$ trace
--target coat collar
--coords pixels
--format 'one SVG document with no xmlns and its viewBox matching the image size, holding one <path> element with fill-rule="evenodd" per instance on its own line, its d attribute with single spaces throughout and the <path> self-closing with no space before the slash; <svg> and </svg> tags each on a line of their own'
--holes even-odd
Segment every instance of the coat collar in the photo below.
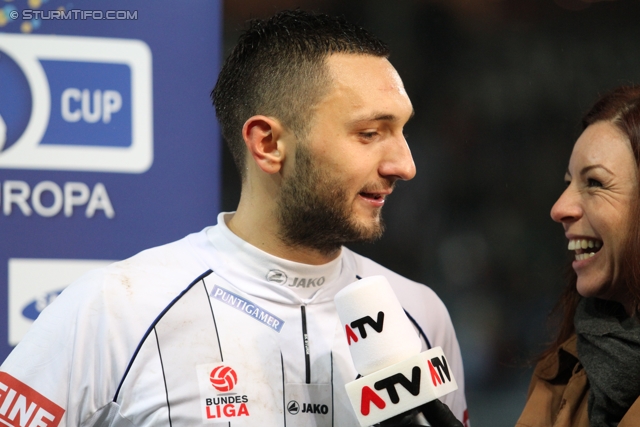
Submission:
<svg viewBox="0 0 640 427">
<path fill-rule="evenodd" d="M 550 354 L 540 361 L 536 367 L 534 374 L 540 378 L 547 381 L 559 380 L 563 378 L 569 378 L 573 372 L 581 369 L 582 367 L 578 358 L 577 351 L 577 336 L 573 335 L 559 347 L 555 353 Z"/>
</svg>

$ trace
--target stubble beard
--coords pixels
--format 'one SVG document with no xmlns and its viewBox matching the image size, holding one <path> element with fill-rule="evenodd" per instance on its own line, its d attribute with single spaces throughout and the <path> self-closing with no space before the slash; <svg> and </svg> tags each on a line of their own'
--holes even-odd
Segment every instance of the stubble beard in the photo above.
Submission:
<svg viewBox="0 0 640 427">
<path fill-rule="evenodd" d="M 379 208 L 369 227 L 357 221 L 352 210 L 352 204 L 347 190 L 337 177 L 333 177 L 315 165 L 311 151 L 302 141 L 296 151 L 295 164 L 291 176 L 283 180 L 277 204 L 277 211 L 279 223 L 279 237 L 287 246 L 312 249 L 326 255 L 333 254 L 344 244 L 358 242 L 374 242 L 382 236 L 385 229 Z"/>
</svg>

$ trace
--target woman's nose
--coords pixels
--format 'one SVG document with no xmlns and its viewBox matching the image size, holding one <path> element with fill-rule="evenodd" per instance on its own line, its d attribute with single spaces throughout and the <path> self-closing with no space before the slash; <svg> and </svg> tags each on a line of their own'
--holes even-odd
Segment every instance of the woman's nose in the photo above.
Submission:
<svg viewBox="0 0 640 427">
<path fill-rule="evenodd" d="M 575 221 L 581 217 L 583 212 L 580 204 L 578 195 L 571 185 L 566 188 L 552 207 L 550 214 L 553 220 L 559 223 L 566 223 Z"/>
</svg>

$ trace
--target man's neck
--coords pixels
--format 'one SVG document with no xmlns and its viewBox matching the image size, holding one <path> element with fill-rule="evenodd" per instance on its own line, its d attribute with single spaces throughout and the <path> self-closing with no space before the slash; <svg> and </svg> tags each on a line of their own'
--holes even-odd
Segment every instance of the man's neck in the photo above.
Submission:
<svg viewBox="0 0 640 427">
<path fill-rule="evenodd" d="M 325 264 L 337 258 L 341 254 L 341 249 L 338 249 L 332 253 L 327 254 L 311 248 L 298 246 L 292 246 L 285 243 L 278 235 L 278 225 L 274 215 L 254 207 L 254 209 L 244 209 L 241 203 L 236 213 L 228 220 L 226 225 L 232 232 L 245 241 L 261 250 L 274 256 L 296 262 L 313 265 L 320 265 Z M 256 212 L 261 212 L 257 216 Z"/>
</svg>

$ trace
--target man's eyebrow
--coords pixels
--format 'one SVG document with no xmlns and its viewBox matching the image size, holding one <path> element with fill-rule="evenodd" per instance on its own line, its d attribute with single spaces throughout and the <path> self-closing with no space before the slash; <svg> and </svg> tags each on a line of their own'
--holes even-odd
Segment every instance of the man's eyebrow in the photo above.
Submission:
<svg viewBox="0 0 640 427">
<path fill-rule="evenodd" d="M 355 124 L 360 122 L 377 121 L 388 121 L 393 122 L 399 120 L 399 118 L 393 114 L 379 113 L 372 113 L 374 114 L 359 117 L 351 121 L 350 124 Z M 410 120 L 415 114 L 415 112 L 412 108 L 411 114 L 409 118 Z"/>
</svg>

